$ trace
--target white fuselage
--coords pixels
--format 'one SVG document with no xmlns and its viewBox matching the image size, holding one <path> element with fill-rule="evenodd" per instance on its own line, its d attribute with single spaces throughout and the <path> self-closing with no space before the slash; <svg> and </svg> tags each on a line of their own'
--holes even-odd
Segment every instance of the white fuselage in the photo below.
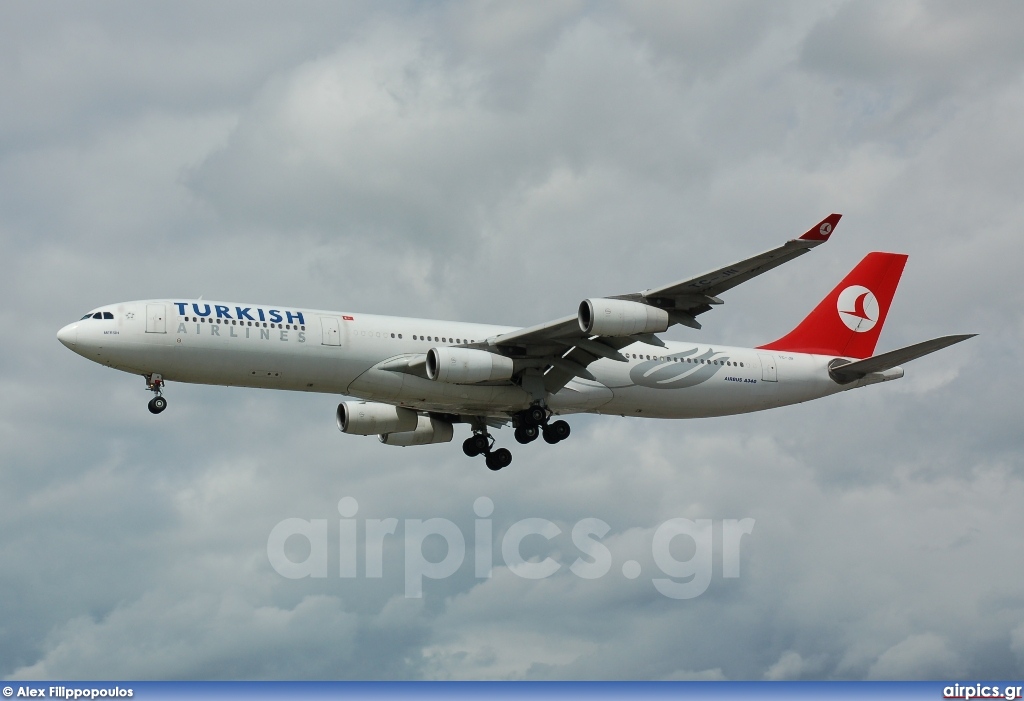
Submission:
<svg viewBox="0 0 1024 701">
<path fill-rule="evenodd" d="M 255 305 L 242 305 L 205 301 L 149 300 L 110 305 L 93 311 L 108 312 L 109 319 L 86 318 L 62 328 L 57 337 L 75 352 L 98 363 L 133 374 L 160 374 L 165 381 L 329 393 L 394 404 L 422 411 L 481 416 L 505 417 L 530 405 L 532 397 L 520 387 L 507 383 L 464 385 L 443 383 L 405 372 L 381 369 L 391 361 L 426 353 L 430 348 L 475 343 L 515 330 L 511 327 Z M 575 379 L 549 398 L 546 405 L 556 414 L 591 413 L 667 418 L 690 418 L 738 414 L 802 402 L 860 386 L 903 376 L 899 367 L 842 386 L 829 377 L 827 365 L 835 357 L 685 342 L 666 342 L 666 347 L 635 343 L 622 349 L 629 362 L 601 359 L 587 367 L 597 380 Z"/>
</svg>

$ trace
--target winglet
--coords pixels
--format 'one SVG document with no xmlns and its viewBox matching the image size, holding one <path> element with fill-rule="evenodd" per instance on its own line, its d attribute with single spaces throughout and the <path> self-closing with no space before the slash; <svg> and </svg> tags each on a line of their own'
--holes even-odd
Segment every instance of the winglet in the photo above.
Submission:
<svg viewBox="0 0 1024 701">
<path fill-rule="evenodd" d="M 842 214 L 833 213 L 799 237 L 799 240 L 810 241 L 827 241 L 841 218 Z"/>
</svg>

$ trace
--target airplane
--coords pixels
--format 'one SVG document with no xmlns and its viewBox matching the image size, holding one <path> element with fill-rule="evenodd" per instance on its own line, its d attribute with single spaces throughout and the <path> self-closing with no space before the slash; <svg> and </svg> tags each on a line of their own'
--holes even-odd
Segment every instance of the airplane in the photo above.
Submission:
<svg viewBox="0 0 1024 701">
<path fill-rule="evenodd" d="M 831 214 L 799 237 L 763 253 L 695 277 L 635 293 L 582 300 L 575 314 L 527 328 L 175 298 L 125 302 L 99 307 L 57 332 L 59 341 L 74 352 L 97 363 L 143 377 L 153 395 L 148 410 L 159 415 L 168 405 L 163 393 L 168 381 L 339 394 L 355 398 L 338 404 L 335 421 L 344 434 L 375 435 L 386 445 L 411 446 L 451 442 L 455 424 L 468 424 L 471 432 L 462 447 L 468 457 L 484 456 L 488 469 L 499 470 L 512 463 L 508 448 L 496 448 L 490 429 L 512 424 L 515 439 L 523 445 L 542 437 L 551 445 L 570 437 L 570 425 L 561 416 L 581 413 L 658 418 L 689 418 L 733 415 L 795 404 L 902 377 L 902 364 L 970 338 L 976 334 L 945 336 L 877 355 L 874 351 L 908 256 L 884 252 L 870 252 L 789 334 L 755 348 L 662 339 L 657 335 L 677 325 L 700 330 L 698 316 L 723 303 L 720 294 L 810 251 L 830 238 L 842 215 Z"/>
</svg>

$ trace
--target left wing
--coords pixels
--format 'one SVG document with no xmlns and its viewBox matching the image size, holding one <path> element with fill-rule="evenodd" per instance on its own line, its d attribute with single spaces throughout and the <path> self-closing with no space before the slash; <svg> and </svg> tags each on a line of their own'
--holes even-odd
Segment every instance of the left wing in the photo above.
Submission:
<svg viewBox="0 0 1024 701">
<path fill-rule="evenodd" d="M 578 314 L 490 338 L 477 346 L 514 358 L 526 376 L 533 375 L 535 385 L 542 379 L 544 392 L 556 392 L 575 377 L 594 379 L 586 367 L 600 357 L 626 362 L 618 350 L 637 341 L 664 345 L 654 334 L 678 323 L 698 330 L 701 326 L 695 317 L 724 302 L 717 295 L 805 253 L 829 239 L 842 215 L 831 214 L 800 237 L 775 248 L 752 257 L 689 279 L 631 294 L 586 300 L 582 303 Z"/>
</svg>

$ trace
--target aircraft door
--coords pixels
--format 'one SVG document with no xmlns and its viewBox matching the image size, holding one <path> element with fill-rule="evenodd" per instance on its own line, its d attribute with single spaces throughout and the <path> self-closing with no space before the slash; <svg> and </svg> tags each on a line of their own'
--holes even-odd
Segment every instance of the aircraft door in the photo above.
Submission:
<svg viewBox="0 0 1024 701">
<path fill-rule="evenodd" d="M 166 305 L 162 304 L 147 304 L 146 329 L 146 333 L 166 333 Z"/>
<path fill-rule="evenodd" d="M 762 381 L 777 382 L 777 371 L 775 359 L 773 355 L 765 354 L 758 354 L 759 359 L 762 367 Z"/>
<path fill-rule="evenodd" d="M 339 320 L 335 317 L 325 317 L 320 317 L 322 328 L 322 345 L 337 346 L 341 346 L 341 336 Z"/>
</svg>

